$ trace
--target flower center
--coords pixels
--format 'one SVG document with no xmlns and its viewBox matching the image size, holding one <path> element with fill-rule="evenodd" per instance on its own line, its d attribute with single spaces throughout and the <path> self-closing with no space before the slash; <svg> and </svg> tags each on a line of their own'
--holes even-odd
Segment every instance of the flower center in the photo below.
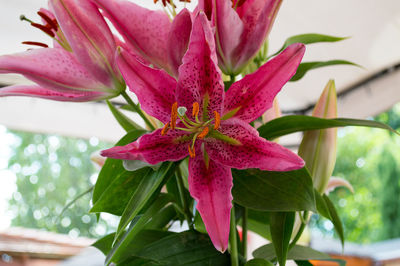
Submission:
<svg viewBox="0 0 400 266">
<path fill-rule="evenodd" d="M 188 151 L 191 158 L 195 158 L 195 151 L 194 147 L 196 139 L 203 139 L 207 136 L 210 131 L 219 129 L 220 123 L 220 114 L 216 111 L 214 111 L 214 118 L 202 121 L 206 116 L 203 115 L 203 119 L 199 119 L 199 114 L 200 108 L 198 102 L 193 103 L 193 106 L 191 118 L 186 115 L 187 107 L 178 107 L 177 101 L 172 105 L 171 114 L 171 121 L 165 124 L 161 132 L 161 135 L 165 135 L 170 129 L 174 130 L 175 129 L 184 131 L 189 133 L 192 140 L 191 144 L 188 145 Z M 177 119 L 180 118 L 181 124 L 178 128 L 177 124 Z"/>
<path fill-rule="evenodd" d="M 41 11 L 36 12 L 45 22 L 45 24 L 43 25 L 39 23 L 36 23 L 29 19 L 23 15 L 20 16 L 20 20 L 29 22 L 33 27 L 39 29 L 54 40 L 58 42 L 64 49 L 70 52 L 72 51 L 68 42 L 67 42 L 65 37 L 60 28 L 56 19 L 51 17 L 47 14 Z M 32 45 L 48 48 L 48 45 L 40 42 L 28 41 L 24 41 L 23 44 Z"/>
</svg>

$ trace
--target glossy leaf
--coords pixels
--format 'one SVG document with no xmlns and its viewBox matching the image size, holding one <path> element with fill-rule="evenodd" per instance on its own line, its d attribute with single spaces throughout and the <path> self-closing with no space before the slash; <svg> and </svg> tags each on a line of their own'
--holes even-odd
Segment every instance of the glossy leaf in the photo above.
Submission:
<svg viewBox="0 0 400 266">
<path fill-rule="evenodd" d="M 91 212 L 107 212 L 116 215 L 121 216 L 126 206 L 131 198 L 133 194 L 137 189 L 142 180 L 148 176 L 146 175 L 152 171 L 150 168 L 143 168 L 136 171 L 131 172 L 125 171 L 118 175 L 101 196 L 96 202 L 90 211 Z"/>
<path fill-rule="evenodd" d="M 337 233 L 341 241 L 342 245 L 343 247 L 344 245 L 344 237 L 343 226 L 336 210 L 336 209 L 333 204 L 330 200 L 328 196 L 325 194 L 321 196 L 316 190 L 315 192 L 315 196 L 317 209 L 318 213 L 328 219 L 332 222 Z"/>
<path fill-rule="evenodd" d="M 166 162 L 156 171 L 150 171 L 141 181 L 136 190 L 132 196 L 127 204 L 123 213 L 121 217 L 116 236 L 117 239 L 119 236 L 128 225 L 131 221 L 141 210 L 146 204 L 156 190 L 160 188 L 161 184 L 171 175 L 176 165 L 171 162 Z"/>
<path fill-rule="evenodd" d="M 330 256 L 328 254 L 320 252 L 309 247 L 299 245 L 295 245 L 292 249 L 289 250 L 287 257 L 288 260 L 321 260 L 330 259 Z M 271 260 L 276 257 L 276 256 L 274 248 L 272 244 L 268 244 L 261 247 L 260 247 L 253 252 L 253 256 L 257 258 L 261 258 L 269 260 Z"/>
<path fill-rule="evenodd" d="M 292 233 L 295 217 L 295 212 L 270 212 L 270 226 L 272 242 L 274 247 L 275 253 L 279 263 L 279 265 L 284 266 L 286 262 L 289 244 Z"/>
<path fill-rule="evenodd" d="M 169 231 L 153 230 L 141 230 L 137 235 L 134 242 L 133 240 L 129 245 L 128 251 L 125 255 L 126 258 L 135 254 L 149 244 L 168 236 L 169 236 L 175 233 Z M 98 240 L 92 245 L 101 251 L 105 256 L 111 251 L 113 242 L 116 233 L 112 233 Z"/>
<path fill-rule="evenodd" d="M 341 41 L 347 39 L 347 37 L 339 37 L 327 35 L 313 33 L 309 33 L 307 34 L 303 34 L 292 36 L 288 38 L 287 38 L 282 47 L 278 52 L 273 55 L 275 55 L 279 53 L 292 44 L 297 43 L 309 44 L 325 42 L 336 42 Z"/>
<path fill-rule="evenodd" d="M 130 245 L 135 241 L 137 236 L 145 226 L 148 221 L 164 207 L 164 206 L 173 201 L 173 199 L 170 195 L 166 194 L 161 194 L 141 216 L 136 216 L 135 221 L 131 223 L 129 228 L 125 231 L 121 237 L 116 236 L 115 234 L 114 239 L 118 239 L 115 244 L 107 255 L 105 264 L 107 265 L 113 262 L 117 262 L 125 258 L 126 253 L 129 249 Z"/>
<path fill-rule="evenodd" d="M 295 75 L 291 78 L 291 82 L 300 80 L 300 79 L 304 77 L 307 72 L 313 69 L 329 66 L 336 65 L 351 65 L 360 67 L 360 66 L 352 62 L 345 60 L 328 60 L 330 61 L 325 61 L 305 62 L 300 64 Z"/>
<path fill-rule="evenodd" d="M 300 115 L 292 115 L 288 116 L 284 116 L 270 121 L 259 128 L 258 129 L 260 136 L 270 140 L 278 137 L 297 132 L 302 131 L 330 128 L 338 127 L 353 126 L 357 126 L 379 128 L 383 129 L 388 130 L 399 135 L 400 133 L 396 131 L 386 124 L 371 120 L 350 119 L 346 118 L 326 119 L 318 118 L 310 116 Z"/>
<path fill-rule="evenodd" d="M 267 260 L 262 259 L 258 258 L 254 258 L 256 259 L 253 259 L 249 261 L 244 265 L 246 266 L 274 266 L 274 264 Z"/>
<path fill-rule="evenodd" d="M 150 259 L 162 265 L 231 265 L 228 253 L 222 254 L 215 249 L 207 235 L 198 233 L 194 231 L 188 231 L 166 237 L 147 246 L 137 254 L 138 256 L 145 259 Z M 131 265 L 139 265 L 137 264 L 128 264 Z"/>
<path fill-rule="evenodd" d="M 269 240 L 271 240 L 271 237 L 269 223 L 269 212 L 255 211 L 257 210 L 248 209 L 248 222 L 247 220 L 248 225 L 248 229 Z"/>
<path fill-rule="evenodd" d="M 326 259 L 322 260 L 321 258 L 320 262 L 321 261 L 335 262 L 340 266 L 346 266 L 346 261 L 341 259 Z M 310 266 L 315 265 L 313 264 L 307 260 L 295 260 L 296 264 L 300 266 Z M 331 265 L 330 263 L 329 265 Z"/>
<path fill-rule="evenodd" d="M 232 190 L 233 200 L 242 206 L 252 209 L 263 211 L 292 211 L 309 210 L 316 211 L 313 188 L 311 178 L 307 170 L 304 168 L 296 171 L 278 172 L 263 171 L 256 169 L 240 170 L 232 169 L 234 185 Z"/>
<path fill-rule="evenodd" d="M 322 196 L 325 201 L 326 205 L 328 208 L 331 219 L 329 220 L 331 220 L 338 235 L 341 241 L 342 247 L 344 247 L 344 237 L 343 226 L 335 207 L 327 195 L 323 194 L 325 195 Z"/>
<path fill-rule="evenodd" d="M 175 206 L 169 205 L 153 216 L 151 220 L 146 224 L 145 228 L 148 229 L 164 229 L 177 215 L 177 213 L 174 207 Z"/>
<path fill-rule="evenodd" d="M 106 101 L 109 108 L 115 118 L 122 128 L 127 132 L 131 131 L 132 130 L 142 129 L 142 127 L 137 124 L 119 110 L 111 103 L 108 101 Z"/>
<path fill-rule="evenodd" d="M 114 180 L 115 178 L 123 172 L 128 172 L 124 168 L 121 160 L 115 159 L 107 158 L 103 167 L 100 172 L 94 188 L 92 199 L 94 205 L 104 192 Z M 116 146 L 120 146 L 125 145 L 135 140 L 145 133 L 147 131 L 141 130 L 134 130 L 127 133 L 121 140 L 117 142 Z"/>
</svg>

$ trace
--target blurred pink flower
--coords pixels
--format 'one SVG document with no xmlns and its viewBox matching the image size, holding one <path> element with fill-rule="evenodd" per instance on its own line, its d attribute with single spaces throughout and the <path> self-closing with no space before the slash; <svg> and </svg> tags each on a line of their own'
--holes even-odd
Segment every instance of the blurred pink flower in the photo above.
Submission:
<svg viewBox="0 0 400 266">
<path fill-rule="evenodd" d="M 45 25 L 31 22 L 32 26 L 40 29 L 54 39 L 54 48 L 44 48 L 29 50 L 25 52 L 9 55 L 0 56 L 0 73 L 18 73 L 35 82 L 37 85 L 22 85 L 5 87 L 0 89 L 0 96 L 27 96 L 44 98 L 61 101 L 88 101 L 116 97 L 125 87 L 122 77 L 116 65 L 115 58 L 116 47 L 113 36 L 106 23 L 96 6 L 89 1 L 67 0 L 50 0 L 49 5 L 54 14 L 46 9 L 42 9 L 38 13 L 42 18 Z M 45 43 L 25 42 L 23 43 L 46 47 Z"/>
<path fill-rule="evenodd" d="M 282 0 L 240 0 L 236 1 L 226 0 L 199 0 L 199 9 L 205 12 L 215 28 L 215 36 L 219 65 L 222 71 L 227 74 L 239 74 L 248 62 L 258 51 L 268 35 L 271 29 Z"/>
</svg>

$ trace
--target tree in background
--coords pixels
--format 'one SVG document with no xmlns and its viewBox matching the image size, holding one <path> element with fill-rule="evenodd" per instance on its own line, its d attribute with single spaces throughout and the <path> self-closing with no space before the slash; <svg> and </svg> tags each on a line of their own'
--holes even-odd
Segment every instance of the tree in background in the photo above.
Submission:
<svg viewBox="0 0 400 266">
<path fill-rule="evenodd" d="M 64 206 L 80 194 L 88 190 L 95 182 L 98 173 L 90 159 L 90 154 L 106 147 L 105 143 L 101 143 L 97 139 L 83 140 L 52 135 L 34 134 L 14 131 L 10 131 L 19 139 L 13 148 L 14 152 L 9 161 L 9 169 L 17 175 L 17 189 L 9 203 L 11 211 L 15 214 L 11 225 L 32 228 L 38 228 L 61 233 L 66 233 L 74 237 L 79 236 L 95 237 L 104 234 L 107 230 L 107 223 L 101 220 L 97 223 L 95 214 L 89 214 L 91 193 L 86 194 L 62 213 Z"/>
</svg>

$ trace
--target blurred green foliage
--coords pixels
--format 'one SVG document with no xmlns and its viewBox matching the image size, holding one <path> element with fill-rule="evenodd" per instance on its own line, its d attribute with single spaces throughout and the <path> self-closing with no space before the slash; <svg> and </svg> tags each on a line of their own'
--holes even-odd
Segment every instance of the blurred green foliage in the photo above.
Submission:
<svg viewBox="0 0 400 266">
<path fill-rule="evenodd" d="M 11 222 L 12 226 L 20 226 L 30 228 L 37 228 L 67 234 L 73 237 L 80 236 L 95 237 L 104 235 L 108 230 L 109 225 L 103 220 L 97 223 L 95 214 L 89 214 L 91 193 L 87 194 L 78 200 L 61 214 L 64 206 L 78 195 L 90 188 L 95 182 L 99 171 L 91 161 L 90 157 L 92 153 L 108 146 L 94 137 L 89 140 L 77 139 L 52 135 L 35 134 L 15 131 L 8 131 L 14 134 L 17 140 L 12 147 L 14 152 L 9 160 L 8 168 L 17 175 L 17 189 L 9 203 L 10 209 L 15 215 Z"/>
<path fill-rule="evenodd" d="M 338 145 L 337 160 L 333 176 L 345 178 L 353 185 L 355 193 L 353 194 L 344 188 L 338 188 L 329 195 L 337 208 L 344 225 L 346 241 L 362 243 L 367 243 L 400 237 L 400 152 L 400 137 L 384 130 L 357 127 L 340 129 L 338 133 Z M 377 116 L 375 120 L 386 123 L 398 130 L 400 126 L 400 104 L 397 104 L 390 110 Z M 328 220 L 314 218 L 311 222 L 312 226 L 316 227 L 326 234 L 333 235 L 333 227 Z"/>
</svg>

